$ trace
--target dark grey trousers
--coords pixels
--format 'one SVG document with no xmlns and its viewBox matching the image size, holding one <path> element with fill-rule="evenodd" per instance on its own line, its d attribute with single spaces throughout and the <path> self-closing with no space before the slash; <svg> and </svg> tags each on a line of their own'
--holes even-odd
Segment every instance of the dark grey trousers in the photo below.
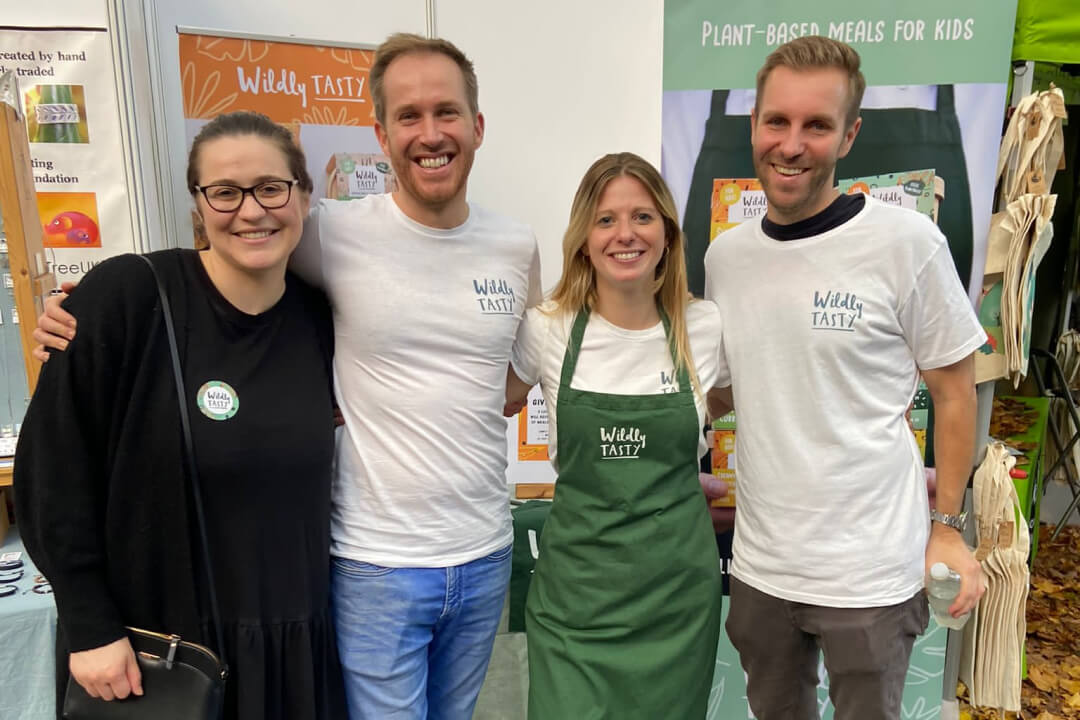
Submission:
<svg viewBox="0 0 1080 720">
<path fill-rule="evenodd" d="M 818 652 L 822 652 L 829 680 L 829 695 L 835 710 L 834 720 L 899 720 L 904 683 L 915 638 L 926 629 L 929 615 L 928 605 L 923 591 L 898 605 L 869 608 L 831 608 L 781 600 L 730 577 L 730 610 L 725 628 L 747 675 L 747 697 L 756 720 L 817 720 Z"/>
</svg>

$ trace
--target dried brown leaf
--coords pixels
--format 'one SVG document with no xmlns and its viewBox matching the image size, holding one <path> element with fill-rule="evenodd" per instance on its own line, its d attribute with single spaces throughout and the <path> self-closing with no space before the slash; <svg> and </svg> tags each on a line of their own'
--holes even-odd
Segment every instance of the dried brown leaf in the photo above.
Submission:
<svg viewBox="0 0 1080 720">
<path fill-rule="evenodd" d="M 1058 685 L 1059 678 L 1052 667 L 1045 665 L 1029 663 L 1028 670 L 1028 676 L 1032 683 L 1040 690 L 1044 692 L 1049 692 L 1055 689 Z"/>
<path fill-rule="evenodd" d="M 1046 578 L 1036 578 L 1031 582 L 1034 589 L 1046 595 L 1056 595 L 1061 593 L 1064 588 L 1051 580 Z"/>
<path fill-rule="evenodd" d="M 968 694 L 962 686 L 958 687 L 962 713 L 971 720 L 1007 720 L 1018 717 L 1027 720 L 1080 720 L 1080 626 L 1080 526 L 1067 526 L 1053 544 L 1048 541 L 1054 527 L 1042 525 L 1039 529 L 1039 549 L 1031 573 L 1031 591 L 1027 599 L 1026 618 L 1028 624 L 1025 648 L 1029 678 L 1021 687 L 1021 711 L 1019 716 L 986 708 L 972 708 L 966 701 Z"/>
</svg>

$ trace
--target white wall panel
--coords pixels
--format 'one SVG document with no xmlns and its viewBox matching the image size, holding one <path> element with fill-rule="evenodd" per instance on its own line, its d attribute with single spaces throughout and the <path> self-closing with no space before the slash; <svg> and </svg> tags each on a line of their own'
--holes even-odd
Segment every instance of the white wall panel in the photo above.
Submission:
<svg viewBox="0 0 1080 720">
<path fill-rule="evenodd" d="M 659 167 L 661 129 L 662 1 L 658 0 L 549 0 L 537 3 L 497 0 L 444 0 L 435 4 L 435 33 L 456 43 L 474 62 L 479 80 L 481 109 L 487 120 L 485 143 L 478 153 L 468 189 L 471 200 L 529 223 L 539 235 L 545 289 L 555 284 L 561 269 L 561 241 L 574 191 L 588 166 L 605 152 L 634 151 Z"/>
<path fill-rule="evenodd" d="M 0 24 L 15 26 L 50 26 L 107 27 L 106 0 L 48 0 L 44 2 L 29 2 L 25 0 L 0 0 Z"/>
</svg>

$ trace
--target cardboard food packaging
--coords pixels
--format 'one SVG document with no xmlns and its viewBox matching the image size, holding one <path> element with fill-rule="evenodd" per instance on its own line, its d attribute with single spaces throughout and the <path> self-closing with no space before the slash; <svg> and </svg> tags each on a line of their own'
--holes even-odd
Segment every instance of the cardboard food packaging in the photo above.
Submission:
<svg viewBox="0 0 1080 720">
<path fill-rule="evenodd" d="M 334 153 L 326 166 L 327 178 L 326 196 L 331 199 L 344 200 L 358 199 L 368 195 L 394 192 L 397 188 L 396 177 L 387 157 L 381 154 L 363 153 Z"/>
<path fill-rule="evenodd" d="M 711 449 L 711 460 L 712 473 L 727 484 L 728 493 L 725 497 L 712 500 L 709 506 L 716 507 L 736 507 L 736 501 L 735 412 L 732 411 L 713 422 L 713 441 Z"/>
</svg>

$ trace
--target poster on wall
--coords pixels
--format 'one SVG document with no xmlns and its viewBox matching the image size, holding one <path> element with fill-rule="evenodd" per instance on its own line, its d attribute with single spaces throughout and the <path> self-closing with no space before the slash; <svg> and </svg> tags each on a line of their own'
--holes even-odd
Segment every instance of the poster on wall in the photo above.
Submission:
<svg viewBox="0 0 1080 720">
<path fill-rule="evenodd" d="M 548 445 L 549 426 L 548 421 L 548 410 L 539 383 L 531 388 L 527 397 L 526 405 L 517 415 L 518 434 L 517 439 L 517 461 L 522 462 L 549 462 Z"/>
<path fill-rule="evenodd" d="M 187 145 L 205 123 L 222 113 L 243 110 L 260 112 L 291 130 L 305 153 L 314 185 L 313 199 L 328 198 L 346 200 L 395 190 L 396 182 L 388 158 L 382 155 L 374 133 L 375 116 L 368 80 L 374 52 L 372 47 L 317 45 L 254 37 L 226 37 L 180 30 L 178 38 L 179 60 Z"/>
<path fill-rule="evenodd" d="M 855 5 L 839 0 L 809 4 L 796 0 L 722 6 L 703 0 L 676 0 L 665 3 L 662 120 L 662 171 L 675 196 L 688 244 L 688 269 L 692 291 L 701 294 L 704 284 L 703 254 L 717 229 L 713 199 L 717 180 L 755 177 L 750 146 L 750 113 L 755 104 L 756 72 L 772 49 L 796 37 L 818 33 L 849 43 L 860 53 L 867 87 L 862 106 L 863 126 L 850 154 L 837 165 L 837 179 L 931 170 L 945 182 L 938 223 L 948 239 L 958 272 L 974 300 L 980 288 L 1005 96 L 1016 2 L 972 3 L 961 0 L 916 0 L 899 4 L 879 0 Z"/>
<path fill-rule="evenodd" d="M 517 415 L 507 419 L 507 480 L 511 487 L 511 494 L 518 499 L 541 497 L 551 497 L 551 485 L 557 478 L 551 462 L 548 450 L 549 436 L 548 410 L 540 385 L 530 388 L 525 405 Z"/>
<path fill-rule="evenodd" d="M 129 206 L 111 47 L 105 28 L 4 28 L 0 30 L 0 71 L 13 70 L 16 74 L 25 115 L 38 208 L 48 263 L 58 282 L 78 281 L 91 267 L 107 257 L 135 250 L 131 210 Z"/>
</svg>

